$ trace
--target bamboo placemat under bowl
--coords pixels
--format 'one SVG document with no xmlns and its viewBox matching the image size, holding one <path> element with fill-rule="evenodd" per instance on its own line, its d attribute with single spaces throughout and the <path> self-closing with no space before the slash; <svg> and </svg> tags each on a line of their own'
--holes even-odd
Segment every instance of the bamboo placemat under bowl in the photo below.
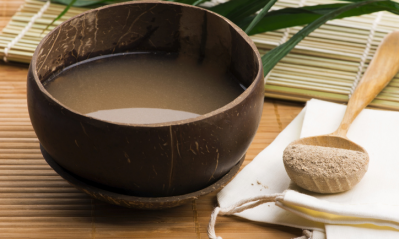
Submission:
<svg viewBox="0 0 399 239">
<path fill-rule="evenodd" d="M 47 165 L 40 152 L 39 143 L 31 126 L 26 105 L 26 78 L 28 68 L 27 64 L 7 63 L 0 62 L 0 238 L 134 238 L 207 239 L 206 229 L 211 212 L 216 204 L 215 193 L 209 195 L 177 208 L 161 211 L 143 211 L 123 208 L 103 203 L 92 199 L 71 186 L 59 176 Z M 243 166 L 247 165 L 259 152 L 272 142 L 277 135 L 302 109 L 303 105 L 284 102 L 266 101 L 261 122 L 256 136 L 249 149 Z M 268 238 L 287 239 L 301 235 L 301 230 L 285 227 L 253 222 L 235 217 L 219 217 L 216 229 L 224 239 L 253 238 L 251 239 Z M 6 23 L 24 1 L 18 0 L 1 0 L 0 5 L 0 23 Z"/>
</svg>

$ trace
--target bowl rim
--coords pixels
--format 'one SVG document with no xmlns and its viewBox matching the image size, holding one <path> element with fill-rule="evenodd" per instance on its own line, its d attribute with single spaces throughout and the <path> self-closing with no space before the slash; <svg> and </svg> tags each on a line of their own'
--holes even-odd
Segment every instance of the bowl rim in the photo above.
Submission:
<svg viewBox="0 0 399 239">
<path fill-rule="evenodd" d="M 228 19 L 214 12 L 207 10 L 207 9 L 181 3 L 160 1 L 161 2 L 156 2 L 149 0 L 145 0 L 143 1 L 126 2 L 113 4 L 89 10 L 75 16 L 63 22 L 51 31 L 41 40 L 34 53 L 32 58 L 30 70 L 33 74 L 33 78 L 41 93 L 45 95 L 49 99 L 64 109 L 76 115 L 96 122 L 100 122 L 113 125 L 120 126 L 147 127 L 151 128 L 164 127 L 169 127 L 177 125 L 181 125 L 198 122 L 207 119 L 231 109 L 241 103 L 256 90 L 256 86 L 260 81 L 264 79 L 263 74 L 263 68 L 261 56 L 256 46 L 247 34 L 235 24 Z M 221 107 L 205 114 L 200 115 L 196 117 L 183 120 L 173 121 L 169 121 L 161 123 L 143 124 L 122 123 L 98 119 L 98 118 L 91 117 L 74 110 L 60 102 L 47 91 L 37 75 L 36 64 L 39 51 L 44 43 L 48 40 L 50 35 L 62 28 L 62 26 L 75 19 L 86 14 L 104 9 L 127 5 L 134 5 L 137 4 L 157 4 L 174 5 L 196 9 L 212 14 L 222 19 L 228 23 L 245 41 L 249 45 L 253 51 L 255 53 L 258 65 L 258 71 L 251 84 L 237 97 L 232 101 Z"/>
</svg>

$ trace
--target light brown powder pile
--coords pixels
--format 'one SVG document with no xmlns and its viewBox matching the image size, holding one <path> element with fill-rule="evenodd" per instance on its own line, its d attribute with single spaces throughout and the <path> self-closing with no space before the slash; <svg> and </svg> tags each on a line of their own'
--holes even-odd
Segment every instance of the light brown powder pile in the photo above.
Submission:
<svg viewBox="0 0 399 239">
<path fill-rule="evenodd" d="M 310 176 L 315 177 L 324 177 L 328 178 L 337 177 L 344 177 L 355 174 L 360 170 L 368 166 L 368 155 L 365 153 L 351 150 L 336 148 L 307 145 L 301 145 L 289 145 L 285 150 L 283 154 L 283 159 L 285 166 L 299 173 L 306 173 Z"/>
</svg>

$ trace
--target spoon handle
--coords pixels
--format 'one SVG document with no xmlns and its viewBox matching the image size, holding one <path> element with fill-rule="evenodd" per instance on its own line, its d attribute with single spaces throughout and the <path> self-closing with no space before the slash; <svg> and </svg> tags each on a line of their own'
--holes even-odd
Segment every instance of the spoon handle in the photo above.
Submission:
<svg viewBox="0 0 399 239">
<path fill-rule="evenodd" d="M 373 58 L 359 84 L 350 98 L 345 114 L 341 123 L 337 130 L 330 135 L 345 137 L 351 124 L 358 115 L 380 92 L 390 81 L 395 76 L 399 69 L 399 31 L 395 31 L 386 36 L 378 48 Z"/>
</svg>

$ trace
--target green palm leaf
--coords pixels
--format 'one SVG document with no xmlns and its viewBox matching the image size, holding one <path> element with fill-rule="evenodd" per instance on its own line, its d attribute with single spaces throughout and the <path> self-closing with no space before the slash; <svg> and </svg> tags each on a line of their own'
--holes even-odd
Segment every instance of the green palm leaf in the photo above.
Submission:
<svg viewBox="0 0 399 239">
<path fill-rule="evenodd" d="M 330 4 L 296 8 L 287 8 L 275 11 L 268 12 L 248 34 L 252 35 L 260 33 L 285 28 L 309 24 L 323 15 L 348 5 L 343 3 L 344 4 Z M 341 13 L 332 19 L 336 19 L 367 14 L 380 11 L 388 11 L 399 15 L 399 3 L 388 1 L 380 1 L 361 6 Z M 243 29 L 246 29 L 255 18 L 254 16 L 249 16 L 237 24 Z M 364 0 L 351 0 L 354 2 L 364 2 Z"/>
<path fill-rule="evenodd" d="M 277 1 L 278 0 L 271 0 L 267 2 L 265 6 L 261 11 L 260 13 L 256 15 L 256 16 L 245 30 L 245 31 L 247 34 L 252 30 L 254 26 L 256 26 L 261 19 L 266 15 L 269 10 Z"/>
<path fill-rule="evenodd" d="M 231 0 L 227 2 L 208 9 L 223 16 L 224 16 L 230 20 L 235 23 L 237 23 L 249 16 L 254 14 L 265 6 L 269 1 L 270 0 Z"/>
<path fill-rule="evenodd" d="M 324 15 L 320 17 L 305 27 L 297 33 L 285 43 L 273 49 L 263 56 L 262 57 L 262 61 L 264 69 L 264 75 L 266 76 L 273 67 L 285 56 L 303 39 L 312 32 L 319 27 L 329 20 L 333 19 L 342 14 L 348 11 L 370 4 L 377 2 L 381 2 L 381 0 L 368 0 L 366 1 L 359 1 L 355 3 L 343 6 Z"/>
</svg>

